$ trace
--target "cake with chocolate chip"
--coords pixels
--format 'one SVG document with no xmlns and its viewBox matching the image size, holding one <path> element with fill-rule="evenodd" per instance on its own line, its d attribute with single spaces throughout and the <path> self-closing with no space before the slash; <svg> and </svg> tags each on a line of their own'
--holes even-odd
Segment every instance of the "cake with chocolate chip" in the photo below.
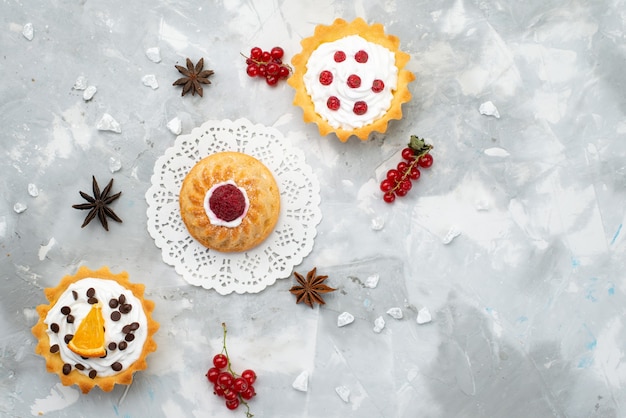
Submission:
<svg viewBox="0 0 626 418">
<path fill-rule="evenodd" d="M 157 349 L 153 337 L 159 326 L 151 317 L 155 304 L 143 297 L 145 285 L 131 283 L 126 272 L 114 274 L 106 266 L 94 271 L 82 266 L 76 274 L 63 277 L 57 287 L 44 289 L 44 293 L 49 303 L 37 306 L 40 321 L 31 329 L 38 341 L 35 352 L 45 358 L 47 371 L 58 374 L 62 383 L 67 386 L 77 384 L 83 393 L 87 393 L 97 385 L 104 391 L 111 391 L 116 384 L 129 385 L 132 381 L 134 373 L 147 367 L 146 356 Z"/>
<path fill-rule="evenodd" d="M 193 166 L 183 181 L 179 196 L 180 211 L 182 219 L 191 236 L 204 246 L 210 249 L 222 252 L 241 252 L 249 250 L 261 244 L 272 232 L 278 220 L 280 212 L 280 195 L 278 185 L 272 173 L 261 161 L 245 153 L 225 151 L 216 153 L 206 157 Z"/>
<path fill-rule="evenodd" d="M 321 136 L 333 133 L 343 142 L 353 135 L 365 141 L 373 131 L 385 133 L 390 120 L 402 118 L 402 104 L 412 99 L 407 85 L 416 77 L 405 68 L 410 56 L 399 50 L 399 39 L 392 35 L 387 35 L 382 24 L 368 24 L 360 17 L 351 22 L 336 18 L 332 25 L 319 25 L 315 28 L 314 35 L 301 41 L 302 51 L 291 59 L 294 71 L 288 82 L 295 90 L 294 104 L 303 108 L 303 121 L 317 124 Z"/>
</svg>

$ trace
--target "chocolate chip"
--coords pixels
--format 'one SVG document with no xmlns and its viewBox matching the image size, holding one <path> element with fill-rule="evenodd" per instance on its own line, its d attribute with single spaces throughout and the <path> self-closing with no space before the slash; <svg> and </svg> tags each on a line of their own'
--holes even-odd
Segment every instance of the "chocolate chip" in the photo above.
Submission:
<svg viewBox="0 0 626 418">
<path fill-rule="evenodd" d="M 109 307 L 113 309 L 117 308 L 117 307 L 119 304 L 118 300 L 116 299 L 110 299 L 109 302 Z"/>
<path fill-rule="evenodd" d="M 85 366 L 79 363 L 76 363 L 74 367 L 79 370 L 81 370 L 81 371 L 85 369 Z"/>
<path fill-rule="evenodd" d="M 96 370 L 93 370 L 93 369 L 89 372 L 88 376 L 92 379 L 94 379 L 97 375 L 97 374 Z"/>
<path fill-rule="evenodd" d="M 78 296 L 77 292 L 73 290 L 72 293 L 74 301 L 75 300 L 77 300 Z"/>
<path fill-rule="evenodd" d="M 130 333 L 125 336 L 125 340 L 129 342 L 133 341 L 135 337 L 134 334 Z"/>
<path fill-rule="evenodd" d="M 86 293 L 87 297 L 90 298 L 94 296 L 95 294 L 95 289 L 93 288 L 89 288 Z"/>
<path fill-rule="evenodd" d="M 140 324 L 138 322 L 134 322 L 130 324 L 130 327 L 131 331 L 135 331 L 136 330 L 140 327 Z"/>
<path fill-rule="evenodd" d="M 58 333 L 60 329 L 58 324 L 57 323 L 54 323 L 50 324 L 50 330 L 55 333 Z"/>
<path fill-rule="evenodd" d="M 126 341 L 121 341 L 118 345 L 118 349 L 121 351 L 125 350 L 127 348 L 127 344 L 128 345 Z"/>
<path fill-rule="evenodd" d="M 74 323 L 75 319 L 76 318 L 72 315 L 71 314 L 67 315 L 66 319 L 67 323 Z"/>
<path fill-rule="evenodd" d="M 116 350 L 117 346 L 118 345 L 114 342 L 112 342 L 108 344 L 108 349 L 112 351 Z"/>
<path fill-rule="evenodd" d="M 70 364 L 66 363 L 65 363 L 62 368 L 62 371 L 64 375 L 68 375 L 70 373 L 72 368 Z"/>
<path fill-rule="evenodd" d="M 124 304 L 126 302 L 126 298 L 125 295 L 121 294 L 118 299 L 118 300 L 120 304 Z"/>
<path fill-rule="evenodd" d="M 74 335 L 72 334 L 67 334 L 64 336 L 64 340 L 67 345 L 72 339 Z"/>
<path fill-rule="evenodd" d="M 94 297 L 90 297 L 87 302 L 90 304 L 94 304 L 98 303 L 98 299 Z"/>
<path fill-rule="evenodd" d="M 59 345 L 57 344 L 55 344 L 50 347 L 50 353 L 55 353 L 59 352 Z"/>
<path fill-rule="evenodd" d="M 120 371 L 122 368 L 123 367 L 121 363 L 117 362 L 116 362 L 112 364 L 111 367 L 114 371 Z"/>
<path fill-rule="evenodd" d="M 67 315 L 71 312 L 71 308 L 67 306 L 63 306 L 60 311 L 63 315 Z"/>
<path fill-rule="evenodd" d="M 119 311 L 124 314 L 125 314 L 129 313 L 132 309 L 132 305 L 128 304 L 122 304 L 124 305 L 120 306 Z"/>
<path fill-rule="evenodd" d="M 119 311 L 113 311 L 110 316 L 112 321 L 119 321 L 121 317 L 121 315 Z"/>
<path fill-rule="evenodd" d="M 127 334 L 131 332 L 130 326 L 128 325 L 127 325 L 122 328 L 122 333 Z"/>
</svg>

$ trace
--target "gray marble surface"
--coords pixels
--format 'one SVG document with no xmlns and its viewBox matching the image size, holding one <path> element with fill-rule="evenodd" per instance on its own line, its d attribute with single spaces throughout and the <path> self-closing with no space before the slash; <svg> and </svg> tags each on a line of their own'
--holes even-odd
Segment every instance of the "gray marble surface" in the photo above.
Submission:
<svg viewBox="0 0 626 418">
<path fill-rule="evenodd" d="M 626 95 L 624 79 L 626 4 L 623 0 L 591 1 L 405 0 L 239 1 L 0 1 L 0 143 L 3 157 L 0 161 L 0 308 L 0 416 L 121 417 L 244 416 L 243 411 L 229 412 L 212 392 L 203 375 L 221 346 L 221 322 L 229 324 L 229 351 L 238 369 L 253 368 L 258 372 L 257 397 L 249 404 L 256 417 L 622 417 L 626 415 L 625 309 Z M 321 185 L 321 222 L 313 251 L 295 270 L 303 273 L 316 266 L 339 291 L 328 296 L 326 306 L 312 310 L 294 303 L 287 278 L 257 294 L 220 296 L 216 292 L 188 285 L 163 259 L 146 230 L 146 193 L 155 161 L 176 139 L 165 124 L 178 116 L 185 134 L 208 119 L 246 119 L 277 128 L 305 153 Z M 343 143 L 302 122 L 301 109 L 292 105 L 293 91 L 285 82 L 274 88 L 247 77 L 240 52 L 281 45 L 289 58 L 300 51 L 300 40 L 311 35 L 316 25 L 358 17 L 384 24 L 387 32 L 399 36 L 415 78 L 402 120 L 392 122 L 386 134 Z M 156 338 L 159 347 L 130 387 L 81 395 L 75 387 L 62 387 L 57 376 L 45 372 L 44 360 L 33 353 L 35 342 L 30 330 L 37 318 L 35 306 L 46 301 L 42 291 L 82 265 L 128 271 L 132 280 L 145 283 L 148 297 L 156 302 L 155 318 L 162 324 Z M 382 175 L 400 160 L 399 153 L 412 133 L 431 139 L 435 162 L 403 200 L 387 206 L 377 188 Z M 70 206 L 81 201 L 78 191 L 89 189 L 92 174 L 105 183 L 111 177 L 123 195 L 113 206 L 124 222 L 112 224 L 108 234 L 96 222 L 81 230 L 83 214 Z M 203 98 L 184 96 L 171 84 L 179 75 L 173 66 L 187 58 L 204 60 L 215 72 Z M 72 86 L 80 75 L 98 90 L 89 102 Z M 120 123 L 121 134 L 96 129 L 105 112 Z M 308 392 L 295 391 L 291 384 L 304 369 L 310 372 Z M 336 316 L 346 310 L 356 316 L 355 323 L 338 329 Z M 482 115 L 478 108 L 490 100 L 501 117 Z M 418 310 L 428 308 L 433 321 L 419 325 L 416 320 Z M 396 321 L 384 313 L 392 306 L 403 308 L 404 318 Z M 374 319 L 382 315 L 387 323 L 381 334 L 373 333 Z M 376 289 L 361 286 L 372 274 L 381 277 Z M 159 47 L 162 60 L 155 64 L 145 52 Z M 150 73 L 160 85 L 154 90 L 141 82 Z M 347 403 L 334 390 L 343 385 L 351 391 Z M 22 35 L 26 24 L 33 24 L 32 40 Z M 446 244 L 450 230 L 459 234 Z"/>
</svg>

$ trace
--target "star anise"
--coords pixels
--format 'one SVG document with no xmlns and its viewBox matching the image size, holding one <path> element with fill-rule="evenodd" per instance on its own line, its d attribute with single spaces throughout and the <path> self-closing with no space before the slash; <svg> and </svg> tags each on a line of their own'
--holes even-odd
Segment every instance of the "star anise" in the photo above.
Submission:
<svg viewBox="0 0 626 418">
<path fill-rule="evenodd" d="M 83 210 L 90 210 L 81 227 L 84 228 L 93 219 L 97 216 L 105 230 L 108 231 L 108 227 L 107 216 L 112 219 L 121 223 L 122 221 L 107 205 L 119 198 L 122 192 L 109 196 L 113 182 L 113 178 L 101 192 L 94 175 L 92 177 L 92 181 L 93 197 L 79 190 L 80 195 L 89 203 L 77 204 L 73 205 L 72 208 Z"/>
<path fill-rule="evenodd" d="M 313 303 L 324 304 L 325 303 L 321 295 L 327 293 L 337 290 L 330 287 L 323 283 L 329 276 L 320 276 L 316 275 L 316 267 L 307 274 L 306 279 L 303 276 L 296 272 L 294 274 L 299 284 L 292 287 L 289 291 L 296 296 L 296 303 L 303 302 L 313 308 Z"/>
<path fill-rule="evenodd" d="M 215 73 L 211 70 L 203 70 L 204 61 L 202 57 L 195 66 L 189 58 L 186 58 L 186 64 L 187 68 L 179 65 L 175 65 L 176 69 L 185 77 L 180 78 L 173 83 L 174 86 L 183 85 L 182 96 L 183 96 L 189 92 L 193 95 L 197 92 L 199 96 L 203 97 L 203 89 L 200 83 L 205 84 L 212 84 L 207 78 Z"/>
</svg>

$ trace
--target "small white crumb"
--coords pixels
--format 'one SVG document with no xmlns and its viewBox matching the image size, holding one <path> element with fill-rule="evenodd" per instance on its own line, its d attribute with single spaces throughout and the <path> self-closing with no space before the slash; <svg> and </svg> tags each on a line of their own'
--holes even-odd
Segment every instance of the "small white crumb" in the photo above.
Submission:
<svg viewBox="0 0 626 418">
<path fill-rule="evenodd" d="M 109 169 L 111 172 L 112 173 L 116 172 L 120 170 L 122 166 L 121 160 L 118 159 L 113 157 L 110 157 L 109 160 Z"/>
<path fill-rule="evenodd" d="M 38 257 L 40 261 L 43 261 L 50 250 L 56 243 L 56 241 L 54 237 L 49 240 L 48 244 L 44 245 L 41 245 L 39 250 L 38 253 Z"/>
<path fill-rule="evenodd" d="M 97 91 L 97 89 L 95 86 L 91 85 L 84 90 L 83 94 L 83 98 L 85 101 L 89 101 L 93 98 Z"/>
<path fill-rule="evenodd" d="M 22 34 L 28 41 L 32 41 L 34 37 L 34 29 L 33 24 L 29 22 L 24 25 L 22 30 Z"/>
<path fill-rule="evenodd" d="M 158 88 L 159 87 L 158 82 L 155 75 L 153 74 L 147 74 L 142 77 L 142 83 L 146 86 L 150 87 L 154 90 Z"/>
<path fill-rule="evenodd" d="M 29 183 L 28 186 L 28 194 L 32 197 L 36 197 L 39 195 L 39 191 L 38 187 L 34 184 L 33 183 Z"/>
<path fill-rule="evenodd" d="M 400 307 L 393 307 L 386 311 L 388 315 L 395 319 L 402 319 L 403 317 L 403 313 Z"/>
<path fill-rule="evenodd" d="M 108 113 L 104 113 L 100 120 L 96 126 L 97 129 L 103 131 L 111 131 L 117 133 L 121 133 L 121 128 L 119 123 Z"/>
<path fill-rule="evenodd" d="M 442 243 L 445 245 L 449 244 L 457 237 L 462 233 L 454 226 L 452 226 L 448 231 L 444 237 L 442 239 Z"/>
<path fill-rule="evenodd" d="M 500 115 L 497 108 L 496 107 L 491 101 L 487 101 L 487 102 L 482 103 L 479 108 L 479 110 L 480 114 L 488 116 L 493 116 L 500 119 Z"/>
<path fill-rule="evenodd" d="M 145 51 L 146 55 L 152 62 L 157 63 L 161 62 L 161 56 L 160 49 L 157 47 L 151 47 L 153 48 L 149 48 Z"/>
<path fill-rule="evenodd" d="M 475 204 L 476 210 L 481 211 L 487 211 L 491 208 L 487 199 L 480 199 L 475 202 Z"/>
<path fill-rule="evenodd" d="M 377 218 L 373 218 L 371 222 L 371 229 L 377 231 L 382 230 L 385 224 L 384 219 L 380 217 L 375 217 Z"/>
<path fill-rule="evenodd" d="M 15 212 L 19 214 L 24 212 L 27 208 L 27 205 L 24 204 L 20 202 L 16 202 L 18 203 L 15 203 L 13 208 Z"/>
<path fill-rule="evenodd" d="M 345 386 L 339 386 L 335 388 L 335 390 L 338 395 L 343 401 L 347 403 L 349 402 L 350 392 L 349 388 Z"/>
<path fill-rule="evenodd" d="M 87 87 L 87 80 L 85 76 L 81 75 L 76 80 L 74 84 L 73 89 L 78 90 L 85 90 Z"/>
<path fill-rule="evenodd" d="M 166 126 L 173 134 L 178 135 L 182 132 L 182 124 L 181 120 L 177 117 L 175 117 L 169 121 Z"/>
<path fill-rule="evenodd" d="M 484 154 L 495 157 L 507 157 L 510 155 L 509 152 L 501 148 L 497 147 L 492 147 L 494 148 L 489 148 L 484 150 Z"/>
<path fill-rule="evenodd" d="M 337 321 L 337 325 L 338 327 L 342 327 L 351 323 L 354 321 L 354 316 L 351 314 L 347 312 L 343 312 L 343 313 L 339 315 Z"/>
<path fill-rule="evenodd" d="M 418 312 L 416 320 L 419 325 L 423 324 L 428 323 L 432 321 L 432 317 L 427 307 L 422 307 Z"/>
<path fill-rule="evenodd" d="M 375 318 L 373 331 L 376 333 L 380 333 L 383 329 L 385 326 L 385 322 L 382 316 L 377 317 L 379 318 Z"/>
<path fill-rule="evenodd" d="M 308 384 L 309 372 L 305 370 L 305 371 L 301 372 L 295 379 L 292 384 L 292 387 L 297 390 L 303 392 L 307 392 L 308 388 Z"/>
<path fill-rule="evenodd" d="M 376 288 L 379 282 L 379 278 L 380 278 L 378 274 L 374 274 L 366 278 L 364 285 L 364 286 L 368 288 Z"/>
</svg>

